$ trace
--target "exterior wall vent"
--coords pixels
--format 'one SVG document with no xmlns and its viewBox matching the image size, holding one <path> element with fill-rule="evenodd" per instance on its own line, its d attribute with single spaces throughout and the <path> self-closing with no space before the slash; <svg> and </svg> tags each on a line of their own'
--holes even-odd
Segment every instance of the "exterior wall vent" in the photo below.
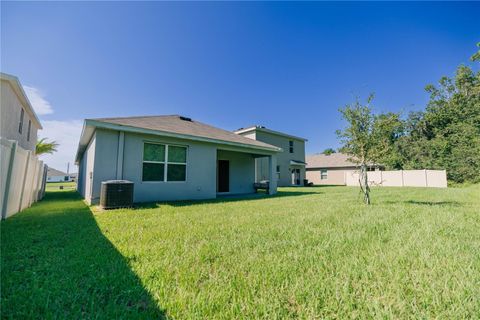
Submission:
<svg viewBox="0 0 480 320">
<path fill-rule="evenodd" d="M 100 206 L 105 209 L 110 209 L 127 207 L 131 207 L 133 204 L 133 199 L 134 183 L 130 181 L 124 180 L 109 180 L 107 181 L 103 181 L 101 185 Z"/>
</svg>

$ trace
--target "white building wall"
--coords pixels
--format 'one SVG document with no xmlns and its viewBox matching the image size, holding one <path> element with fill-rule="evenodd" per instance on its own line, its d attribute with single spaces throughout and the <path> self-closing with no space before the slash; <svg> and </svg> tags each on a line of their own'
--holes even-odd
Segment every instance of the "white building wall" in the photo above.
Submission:
<svg viewBox="0 0 480 320">
<path fill-rule="evenodd" d="M 300 180 L 302 185 L 305 175 L 305 166 L 291 166 L 290 161 L 295 160 L 305 162 L 305 142 L 301 140 L 260 131 L 256 131 L 255 134 L 254 139 L 260 141 L 282 148 L 284 152 L 279 152 L 276 157 L 277 159 L 277 164 L 280 169 L 279 173 L 278 186 L 292 186 L 292 177 L 291 168 L 300 169 Z M 268 180 L 269 174 L 269 159 L 266 157 L 256 159 L 256 168 L 257 172 L 256 177 L 256 181 Z M 289 141 L 293 141 L 294 146 L 293 153 L 289 153 Z M 243 136 L 251 138 L 251 133 L 247 134 L 242 134 Z"/>
<path fill-rule="evenodd" d="M 96 134 L 94 134 L 89 144 L 83 154 L 79 166 L 79 176 L 77 184 L 77 189 L 79 192 L 85 199 L 87 203 L 91 203 L 91 199 L 93 175 L 96 144 Z"/>
<path fill-rule="evenodd" d="M 9 82 L 5 80 L 1 80 L 0 91 L 1 89 L 0 104 L 0 136 L 6 139 L 18 141 L 19 146 L 26 150 L 35 151 L 35 149 L 37 138 L 37 132 L 39 128 L 35 123 L 32 115 L 28 113 L 26 108 L 22 104 Z M 24 113 L 22 133 L 19 133 L 19 127 L 21 111 L 24 108 Z M 27 139 L 28 125 L 29 119 L 31 123 L 30 139 Z"/>
<path fill-rule="evenodd" d="M 255 180 L 255 159 L 252 154 L 229 151 L 218 150 L 218 160 L 229 160 L 230 178 L 229 177 L 230 189 L 230 194 L 239 194 L 252 193 L 255 191 L 253 187 Z"/>
<path fill-rule="evenodd" d="M 338 168 L 324 168 L 324 170 L 327 170 L 327 179 L 321 179 L 321 169 L 317 168 L 312 169 L 308 168 L 306 172 L 306 177 L 310 183 L 311 182 L 316 185 L 346 185 L 346 174 L 353 171 L 352 169 Z"/>
<path fill-rule="evenodd" d="M 48 176 L 47 178 L 47 182 L 66 182 L 71 181 L 70 177 L 67 175 L 63 175 L 59 176 Z M 66 178 L 67 176 L 67 180 Z"/>
</svg>

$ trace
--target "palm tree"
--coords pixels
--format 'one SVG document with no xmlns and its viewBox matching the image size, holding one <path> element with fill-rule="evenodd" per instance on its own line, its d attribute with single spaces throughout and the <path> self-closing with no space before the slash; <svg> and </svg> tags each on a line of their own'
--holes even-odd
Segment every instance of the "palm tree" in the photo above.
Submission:
<svg viewBox="0 0 480 320">
<path fill-rule="evenodd" d="M 57 151 L 57 148 L 59 144 L 55 141 L 47 142 L 46 139 L 48 138 L 43 138 L 39 140 L 36 145 L 36 154 L 38 155 L 47 154 L 51 154 Z"/>
</svg>

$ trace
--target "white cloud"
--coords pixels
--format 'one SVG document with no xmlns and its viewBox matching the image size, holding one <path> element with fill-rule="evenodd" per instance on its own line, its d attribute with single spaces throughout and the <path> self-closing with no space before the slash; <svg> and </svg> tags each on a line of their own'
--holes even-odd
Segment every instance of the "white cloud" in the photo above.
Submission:
<svg viewBox="0 0 480 320">
<path fill-rule="evenodd" d="M 83 124 L 83 120 L 43 120 L 42 118 L 41 122 L 43 129 L 38 132 L 38 139 L 47 138 L 47 141 L 56 141 L 59 145 L 56 152 L 52 154 L 44 154 L 39 157 L 49 166 L 62 171 L 67 171 L 67 164 L 70 163 L 70 172 L 77 172 L 77 169 L 74 165 L 75 156 Z M 36 113 L 40 116 L 54 113 L 53 107 L 46 99 L 42 91 L 37 88 L 28 86 L 23 86 L 26 94 Z"/>
<path fill-rule="evenodd" d="M 44 115 L 53 113 L 53 109 L 50 103 L 45 99 L 45 95 L 37 88 L 28 86 L 23 86 L 23 87 L 28 98 L 31 104 L 37 115 Z"/>
<path fill-rule="evenodd" d="M 39 130 L 39 138 L 48 138 L 48 141 L 55 140 L 59 145 L 56 152 L 52 154 L 41 155 L 40 158 L 42 160 L 49 166 L 62 171 L 67 171 L 67 163 L 70 163 L 70 173 L 78 171 L 74 164 L 75 156 L 83 124 L 83 120 L 70 120 L 66 121 L 54 120 L 41 120 L 43 130 Z"/>
</svg>

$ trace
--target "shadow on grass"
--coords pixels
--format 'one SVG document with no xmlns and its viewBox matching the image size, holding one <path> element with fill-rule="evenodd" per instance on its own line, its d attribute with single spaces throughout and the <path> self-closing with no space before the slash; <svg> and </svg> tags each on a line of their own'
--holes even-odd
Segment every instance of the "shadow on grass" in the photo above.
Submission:
<svg viewBox="0 0 480 320">
<path fill-rule="evenodd" d="M 80 196 L 74 191 L 47 192 L 45 199 L 19 214 L 1 223 L 1 296 L 2 318 L 56 318 L 73 319 L 88 318 L 111 319 L 125 318 L 152 319 L 166 319 L 165 313 L 160 310 L 139 279 L 131 270 L 126 260 L 102 233 L 88 208 L 81 200 Z"/>
<path fill-rule="evenodd" d="M 322 185 L 316 185 L 305 187 L 306 188 L 326 188 L 324 187 L 333 188 L 331 187 L 336 188 L 343 188 L 347 186 L 345 185 L 339 185 L 329 184 L 326 184 Z"/>
<path fill-rule="evenodd" d="M 378 203 L 380 204 L 411 204 L 415 205 L 434 206 L 451 206 L 460 207 L 464 205 L 460 202 L 456 201 L 424 201 L 410 200 L 402 201 L 404 200 L 400 201 L 388 201 Z"/>
<path fill-rule="evenodd" d="M 462 206 L 462 203 L 461 203 L 457 201 L 425 201 L 407 200 L 409 201 L 404 201 L 405 203 L 418 205 L 437 206 Z"/>
<path fill-rule="evenodd" d="M 219 195 L 216 199 L 198 200 L 191 200 L 169 201 L 156 202 L 136 203 L 133 209 L 151 209 L 156 208 L 160 205 L 164 204 L 168 204 L 169 206 L 178 207 L 198 205 L 217 203 L 224 203 L 242 201 L 258 200 L 276 198 L 282 197 L 299 196 L 315 194 L 321 194 L 321 192 L 314 192 L 304 191 L 298 190 L 300 191 L 279 191 L 274 195 L 269 195 L 262 191 L 259 191 L 258 193 L 235 195 Z"/>
</svg>

